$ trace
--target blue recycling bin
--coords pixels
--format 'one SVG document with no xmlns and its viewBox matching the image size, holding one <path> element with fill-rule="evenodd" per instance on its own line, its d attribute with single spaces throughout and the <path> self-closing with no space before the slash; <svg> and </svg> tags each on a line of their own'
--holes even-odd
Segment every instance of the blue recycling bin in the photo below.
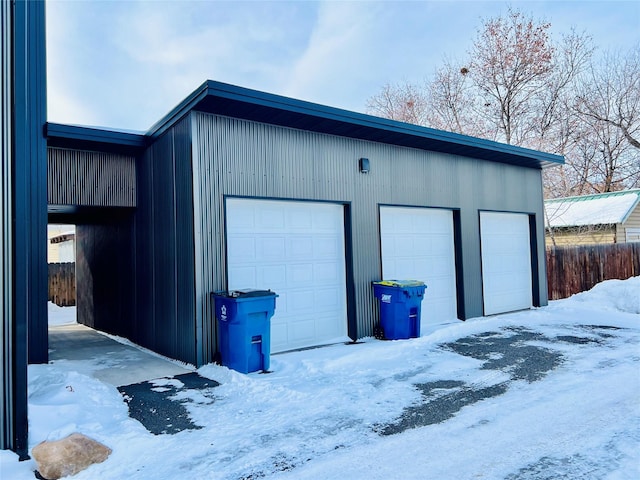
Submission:
<svg viewBox="0 0 640 480">
<path fill-rule="evenodd" d="M 420 325 L 421 305 L 426 287 L 423 282 L 412 280 L 386 280 L 388 281 L 373 282 L 374 296 L 379 300 L 380 312 L 380 320 L 385 339 L 389 340 L 415 338 L 420 337 Z"/>
<path fill-rule="evenodd" d="M 222 364 L 241 373 L 248 373 L 256 371 L 268 371 L 270 363 L 270 322 L 275 310 L 275 300 L 277 296 L 274 292 L 266 290 L 248 290 L 244 291 L 218 292 L 213 293 L 215 315 L 218 327 L 219 343 Z"/>
</svg>

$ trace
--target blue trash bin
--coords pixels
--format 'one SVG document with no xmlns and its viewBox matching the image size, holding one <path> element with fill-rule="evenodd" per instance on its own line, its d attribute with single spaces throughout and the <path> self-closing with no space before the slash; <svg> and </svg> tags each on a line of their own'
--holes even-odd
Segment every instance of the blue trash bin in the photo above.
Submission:
<svg viewBox="0 0 640 480">
<path fill-rule="evenodd" d="M 277 296 L 274 292 L 266 290 L 249 290 L 245 291 L 219 292 L 213 293 L 215 315 L 218 327 L 219 344 L 222 364 L 241 373 L 248 373 L 256 371 L 268 371 L 270 363 L 270 320 L 275 310 L 275 300 Z"/>
<path fill-rule="evenodd" d="M 388 280 L 372 283 L 375 297 L 379 300 L 381 325 L 385 338 L 389 340 L 415 338 L 420 337 L 420 327 L 421 305 L 426 287 L 423 282 L 412 280 Z"/>
</svg>

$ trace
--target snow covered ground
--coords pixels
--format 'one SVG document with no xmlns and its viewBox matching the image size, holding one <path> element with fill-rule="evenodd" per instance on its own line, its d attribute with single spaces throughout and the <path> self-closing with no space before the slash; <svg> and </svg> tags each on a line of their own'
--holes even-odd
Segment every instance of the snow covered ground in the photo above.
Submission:
<svg viewBox="0 0 640 480">
<path fill-rule="evenodd" d="M 79 479 L 357 479 L 639 479 L 640 471 L 640 276 L 628 280 L 603 282 L 594 289 L 540 309 L 460 322 L 418 339 L 387 342 L 369 339 L 355 345 L 341 345 L 271 356 L 272 373 L 243 375 L 212 364 L 198 369 L 199 374 L 221 383 L 208 396 L 192 390 L 187 405 L 192 421 L 203 428 L 170 435 L 153 435 L 129 415 L 118 389 L 86 375 L 70 361 L 29 367 L 30 446 L 80 431 L 114 449 L 111 458 L 73 477 Z M 33 479 L 34 460 L 18 463 L 14 454 L 0 451 L 2 479 Z"/>
</svg>

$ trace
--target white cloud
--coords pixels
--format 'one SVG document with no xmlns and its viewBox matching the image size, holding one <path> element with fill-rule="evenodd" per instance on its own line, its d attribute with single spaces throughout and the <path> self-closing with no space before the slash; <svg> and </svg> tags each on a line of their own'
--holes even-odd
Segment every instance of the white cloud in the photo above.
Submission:
<svg viewBox="0 0 640 480">
<path fill-rule="evenodd" d="M 383 84 L 408 79 L 416 82 L 429 75 L 445 54 L 462 55 L 470 43 L 481 16 L 491 16 L 505 10 L 506 5 L 498 2 L 304 2 L 263 1 L 259 2 L 191 1 L 102 1 L 82 2 L 49 0 L 47 4 L 49 111 L 51 120 L 73 123 L 86 123 L 141 130 L 147 129 L 207 78 L 353 110 L 363 110 L 368 98 L 379 91 Z M 599 11 L 606 12 L 609 26 L 613 13 L 622 18 L 618 25 L 629 25 L 624 12 L 639 10 L 630 3 L 615 2 L 615 9 L 605 2 L 586 2 L 577 18 L 574 2 L 517 2 L 516 6 L 534 9 L 559 26 L 578 18 L 586 27 L 588 18 L 597 23 Z M 637 28 L 617 28 L 616 38 L 623 38 L 625 31 L 638 38 Z"/>
<path fill-rule="evenodd" d="M 290 76 L 283 90 L 286 95 L 334 105 L 348 102 L 349 90 L 369 77 L 372 64 L 376 61 L 377 35 L 382 32 L 376 32 L 377 16 L 381 10 L 380 5 L 356 2 L 325 2 L 320 7 L 317 21 L 305 50 L 290 69 Z"/>
</svg>

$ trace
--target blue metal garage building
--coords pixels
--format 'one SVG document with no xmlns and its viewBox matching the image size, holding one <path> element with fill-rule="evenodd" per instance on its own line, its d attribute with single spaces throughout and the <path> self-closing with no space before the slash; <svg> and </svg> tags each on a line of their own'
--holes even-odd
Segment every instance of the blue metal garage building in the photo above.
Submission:
<svg viewBox="0 0 640 480">
<path fill-rule="evenodd" d="M 124 337 L 164 355 L 200 366 L 214 360 L 218 347 L 209 293 L 224 289 L 269 288 L 280 294 L 272 326 L 272 353 L 371 336 L 380 320 L 370 282 L 384 278 L 416 278 L 428 284 L 423 311 L 423 331 L 436 328 L 439 323 L 547 304 L 544 247 L 542 169 L 562 163 L 562 157 L 503 144 L 387 120 L 208 80 L 145 134 L 56 124 L 46 124 L 46 164 L 31 157 L 39 180 L 30 186 L 28 207 L 36 222 L 3 239 L 10 243 L 21 235 L 34 241 L 26 280 L 12 285 L 10 266 L 4 268 L 3 359 L 10 359 L 17 376 L 3 370 L 3 447 L 25 451 L 26 428 L 17 432 L 22 443 L 10 441 L 14 427 L 26 421 L 26 353 L 33 362 L 47 361 L 47 320 L 40 292 L 45 263 L 42 215 L 47 204 L 49 222 L 76 224 L 78 320 L 86 325 Z M 43 108 L 44 72 L 37 65 L 31 73 L 42 96 L 31 108 Z M 45 156 L 42 138 L 30 128 L 28 142 Z M 19 291 L 29 279 L 38 284 L 13 300 L 8 285 Z M 3 243 L 5 259 L 17 261 L 24 252 L 10 252 Z M 3 142 L 3 166 L 19 152 L 9 151 Z M 33 128 L 43 125 L 44 109 L 41 116 L 32 116 Z M 35 309 L 29 314 L 11 315 L 9 306 L 19 313 L 26 306 Z M 3 67 L 3 80 L 12 78 Z"/>
<path fill-rule="evenodd" d="M 55 124 L 47 124 L 50 220 L 77 223 L 79 322 L 126 338 L 167 356 L 198 365 L 213 361 L 216 351 L 216 334 L 209 293 L 229 288 L 270 288 L 280 294 L 272 331 L 272 353 L 372 335 L 378 319 L 370 282 L 384 278 L 411 277 L 427 282 L 423 326 L 427 329 L 440 322 L 526 308 L 546 304 L 541 169 L 562 162 L 558 156 L 341 110 L 208 80 L 144 135 Z"/>
</svg>

